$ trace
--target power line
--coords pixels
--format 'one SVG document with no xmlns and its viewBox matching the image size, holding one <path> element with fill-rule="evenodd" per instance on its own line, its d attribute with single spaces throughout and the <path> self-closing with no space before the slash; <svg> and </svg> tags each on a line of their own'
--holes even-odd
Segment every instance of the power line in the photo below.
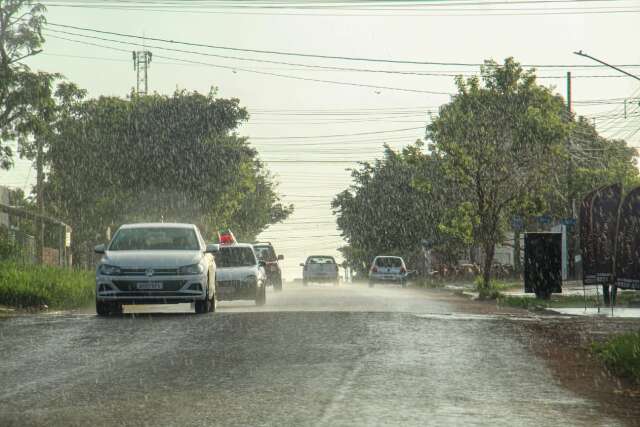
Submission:
<svg viewBox="0 0 640 427">
<path fill-rule="evenodd" d="M 407 131 L 425 129 L 421 125 L 420 127 L 416 127 L 397 129 L 378 131 L 364 132 L 345 134 L 322 135 L 310 136 L 285 136 L 279 137 L 275 136 L 271 137 L 250 137 L 251 140 L 267 140 L 298 139 L 312 139 L 323 138 L 346 137 L 352 136 L 371 135 L 381 134 L 388 133 L 405 132 Z"/>
<path fill-rule="evenodd" d="M 338 85 L 397 91 L 451 96 L 454 93 L 404 88 L 366 84 L 361 83 L 326 80 L 261 71 L 243 68 L 213 64 L 204 62 L 166 56 L 156 54 L 155 57 L 165 59 L 201 65 L 230 70 L 234 72 L 241 71 L 249 73 L 271 76 L 290 79 Z M 141 46 L 149 48 L 195 54 L 209 56 L 213 56 L 203 53 L 185 51 L 157 46 L 151 46 L 147 44 L 128 42 L 98 37 L 70 33 L 79 36 L 128 45 Z M 64 37 L 48 35 L 48 37 L 64 40 L 77 43 L 110 49 L 117 49 L 112 47 L 84 41 L 71 39 Z M 56 32 L 68 34 L 67 32 L 52 30 Z"/>
<path fill-rule="evenodd" d="M 163 43 L 223 50 L 264 54 L 287 56 L 350 61 L 388 63 L 402 64 L 423 65 L 470 66 L 477 67 L 485 64 L 479 63 L 422 61 L 356 57 L 332 55 L 325 55 L 306 53 L 243 48 L 173 40 L 154 37 L 143 36 L 139 36 L 132 34 L 109 31 L 99 30 L 91 28 L 48 22 L 52 26 L 77 30 L 128 38 L 139 39 Z M 546 68 L 601 68 L 605 65 L 577 65 L 555 64 L 522 64 L 523 67 Z M 640 64 L 623 64 L 618 67 L 640 67 Z"/>
</svg>

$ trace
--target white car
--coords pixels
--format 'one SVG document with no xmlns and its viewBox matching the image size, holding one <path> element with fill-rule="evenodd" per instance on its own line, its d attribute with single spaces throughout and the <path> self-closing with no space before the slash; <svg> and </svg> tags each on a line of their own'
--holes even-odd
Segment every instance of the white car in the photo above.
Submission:
<svg viewBox="0 0 640 427">
<path fill-rule="evenodd" d="M 95 247 L 95 252 L 103 255 L 96 272 L 96 311 L 99 316 L 122 313 L 122 304 L 194 303 L 196 313 L 215 311 L 215 281 L 216 267 L 213 254 L 219 250 L 219 245 L 206 245 L 197 227 L 192 224 L 160 223 L 125 224 L 117 230 L 108 246 L 100 245 Z"/>
<path fill-rule="evenodd" d="M 306 286 L 311 282 L 330 282 L 338 285 L 339 281 L 338 266 L 332 256 L 318 255 L 308 257 L 305 263 L 301 263 L 300 266 L 303 267 L 303 285 Z"/>
<path fill-rule="evenodd" d="M 217 272 L 216 277 L 216 286 L 217 290 L 216 295 L 218 300 L 254 300 L 256 305 L 264 305 L 266 302 L 266 275 L 263 261 L 259 261 L 251 244 L 236 243 L 227 245 L 221 245 L 219 251 L 216 255 Z"/>
<path fill-rule="evenodd" d="M 398 283 L 405 287 L 408 279 L 408 272 L 404 261 L 401 257 L 393 256 L 377 256 L 373 261 L 369 271 L 369 286 L 373 287 L 375 283 L 389 282 L 392 283 Z"/>
</svg>

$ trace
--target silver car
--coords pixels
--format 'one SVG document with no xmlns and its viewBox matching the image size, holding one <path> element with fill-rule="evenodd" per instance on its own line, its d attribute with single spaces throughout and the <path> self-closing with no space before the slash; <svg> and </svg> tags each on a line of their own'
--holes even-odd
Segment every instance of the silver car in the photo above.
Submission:
<svg viewBox="0 0 640 427">
<path fill-rule="evenodd" d="M 318 255 L 308 257 L 305 263 L 301 263 L 300 266 L 303 267 L 303 285 L 306 286 L 312 282 L 329 282 L 339 285 L 339 271 L 338 266 L 335 260 L 332 256 Z"/>
<path fill-rule="evenodd" d="M 399 283 L 402 287 L 406 287 L 407 282 L 409 275 L 404 261 L 401 257 L 395 256 L 377 256 L 373 261 L 369 271 L 369 286 L 373 287 L 375 283 Z"/>
<path fill-rule="evenodd" d="M 196 313 L 215 311 L 215 281 L 216 267 L 213 255 L 219 250 L 219 245 L 206 245 L 197 227 L 191 224 L 151 223 L 122 225 L 117 231 L 108 245 L 99 245 L 95 247 L 95 252 L 103 255 L 96 272 L 96 311 L 99 316 L 122 313 L 123 304 L 149 304 L 194 303 Z"/>
<path fill-rule="evenodd" d="M 251 244 L 236 243 L 227 245 L 221 245 L 219 251 L 216 255 L 217 272 L 216 276 L 217 300 L 254 300 L 256 305 L 264 305 L 266 302 L 266 283 L 265 262 L 258 259 Z"/>
</svg>

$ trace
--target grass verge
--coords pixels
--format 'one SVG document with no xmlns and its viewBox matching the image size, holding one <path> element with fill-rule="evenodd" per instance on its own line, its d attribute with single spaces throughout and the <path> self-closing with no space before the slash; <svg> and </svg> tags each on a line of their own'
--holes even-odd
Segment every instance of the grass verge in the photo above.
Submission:
<svg viewBox="0 0 640 427">
<path fill-rule="evenodd" d="M 12 262 L 0 262 L 0 304 L 20 308 L 36 307 L 44 305 L 57 309 L 74 308 L 89 304 L 94 298 L 95 292 L 95 279 L 92 272 L 66 269 L 55 267 L 19 264 Z"/>
<path fill-rule="evenodd" d="M 533 297 L 517 296 L 502 295 L 497 298 L 498 305 L 520 308 L 529 309 L 564 308 L 579 308 L 585 306 L 585 300 L 583 295 L 569 295 L 553 294 L 549 300 L 544 300 Z M 640 302 L 640 295 L 636 292 L 619 292 L 616 299 L 616 307 L 628 307 L 633 305 L 637 306 Z M 598 306 L 598 301 L 595 295 L 588 295 L 586 301 L 587 307 L 594 307 Z M 599 296 L 599 304 L 603 308 L 603 302 L 602 295 Z"/>
<path fill-rule="evenodd" d="M 631 332 L 616 336 L 604 342 L 592 344 L 592 352 L 615 374 L 630 379 L 640 385 L 640 332 Z"/>
</svg>

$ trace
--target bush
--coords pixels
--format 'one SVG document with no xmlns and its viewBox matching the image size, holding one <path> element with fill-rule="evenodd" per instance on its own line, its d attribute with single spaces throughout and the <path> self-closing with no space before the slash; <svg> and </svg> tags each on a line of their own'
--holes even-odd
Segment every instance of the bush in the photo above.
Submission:
<svg viewBox="0 0 640 427">
<path fill-rule="evenodd" d="M 493 281 L 486 285 L 480 276 L 475 279 L 474 285 L 474 289 L 479 293 L 478 298 L 481 300 L 493 300 L 498 299 L 501 295 L 501 290 L 505 289 L 505 285 Z"/>
<path fill-rule="evenodd" d="M 71 270 L 57 267 L 18 264 L 11 262 L 0 262 L 0 304 L 17 307 L 32 307 L 46 305 L 52 308 L 72 308 L 85 305 L 93 300 L 95 293 L 95 280 L 92 272 Z"/>
<path fill-rule="evenodd" d="M 20 249 L 9 237 L 9 233 L 6 227 L 0 225 L 0 260 L 12 259 L 18 256 Z"/>
<path fill-rule="evenodd" d="M 613 372 L 618 375 L 629 378 L 640 384 L 640 332 L 634 332 L 619 335 L 603 343 L 594 343 L 592 349 L 599 359 Z"/>
</svg>

